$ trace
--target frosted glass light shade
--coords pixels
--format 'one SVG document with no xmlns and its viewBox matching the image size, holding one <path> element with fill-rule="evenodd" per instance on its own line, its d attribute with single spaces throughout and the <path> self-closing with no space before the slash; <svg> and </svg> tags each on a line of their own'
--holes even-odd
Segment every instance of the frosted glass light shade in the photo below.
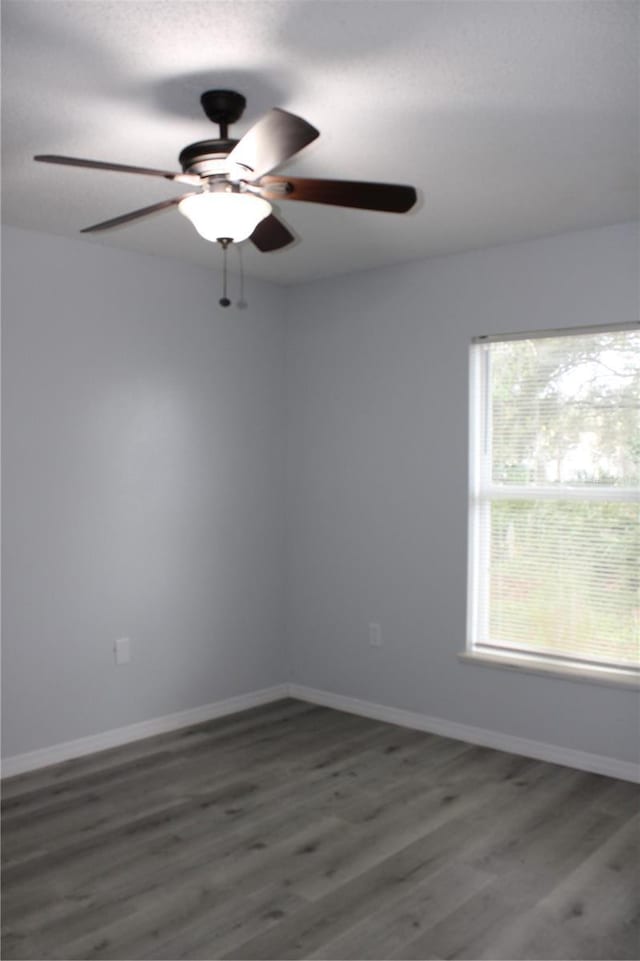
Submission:
<svg viewBox="0 0 640 961">
<path fill-rule="evenodd" d="M 235 242 L 240 242 L 249 238 L 258 224 L 271 213 L 272 207 L 268 201 L 249 193 L 210 192 L 191 195 L 180 202 L 178 206 L 181 213 L 191 221 L 198 232 L 204 239 L 214 242 L 221 238 L 228 238 Z"/>
</svg>

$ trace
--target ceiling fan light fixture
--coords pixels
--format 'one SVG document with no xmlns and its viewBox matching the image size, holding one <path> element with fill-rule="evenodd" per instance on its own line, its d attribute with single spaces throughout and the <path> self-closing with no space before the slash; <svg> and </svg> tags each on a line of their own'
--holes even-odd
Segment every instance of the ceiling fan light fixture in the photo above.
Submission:
<svg viewBox="0 0 640 961">
<path fill-rule="evenodd" d="M 272 108 L 238 140 L 228 137 L 228 126 L 240 119 L 246 99 L 235 91 L 215 89 L 203 92 L 201 101 L 207 117 L 220 126 L 220 137 L 189 144 L 179 153 L 181 172 L 50 154 L 35 155 L 34 160 L 47 163 L 157 177 L 178 183 L 184 183 L 203 192 L 173 197 L 84 228 L 81 233 L 94 233 L 134 222 L 163 210 L 175 207 L 192 222 L 199 234 L 209 242 L 221 241 L 223 247 L 249 239 L 258 250 L 265 252 L 281 250 L 294 242 L 295 236 L 273 212 L 269 201 L 295 201 L 393 213 L 406 213 L 417 203 L 417 190 L 410 185 L 269 175 L 272 171 L 289 160 L 318 137 L 319 131 L 304 119 L 279 108 Z"/>
<path fill-rule="evenodd" d="M 235 243 L 246 240 L 251 236 L 259 223 L 272 213 L 272 206 L 268 201 L 249 193 L 227 192 L 205 192 L 186 197 L 178 205 L 179 212 L 192 222 L 196 230 L 204 239 L 214 242 L 225 237 Z"/>
</svg>

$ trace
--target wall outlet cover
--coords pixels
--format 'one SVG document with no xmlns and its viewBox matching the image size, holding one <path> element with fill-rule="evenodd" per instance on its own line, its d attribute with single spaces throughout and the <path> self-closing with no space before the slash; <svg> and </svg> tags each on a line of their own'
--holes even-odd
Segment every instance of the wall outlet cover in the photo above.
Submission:
<svg viewBox="0 0 640 961">
<path fill-rule="evenodd" d="M 129 638 L 116 639 L 114 646 L 115 665 L 120 665 L 129 663 L 131 659 L 130 640 Z"/>
</svg>

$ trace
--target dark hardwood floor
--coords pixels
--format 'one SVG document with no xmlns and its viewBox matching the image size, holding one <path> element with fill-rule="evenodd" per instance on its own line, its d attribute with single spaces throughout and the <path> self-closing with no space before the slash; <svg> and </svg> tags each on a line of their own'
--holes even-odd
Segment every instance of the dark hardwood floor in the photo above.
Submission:
<svg viewBox="0 0 640 961">
<path fill-rule="evenodd" d="M 635 785 L 289 700 L 6 780 L 3 786 L 3 958 L 72 959 L 501 958 L 639 958 L 639 788 Z"/>
</svg>

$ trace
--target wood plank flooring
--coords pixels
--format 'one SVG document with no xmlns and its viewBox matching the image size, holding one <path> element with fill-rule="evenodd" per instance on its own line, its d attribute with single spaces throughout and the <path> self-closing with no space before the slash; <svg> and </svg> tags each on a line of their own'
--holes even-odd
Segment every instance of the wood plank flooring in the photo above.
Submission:
<svg viewBox="0 0 640 961">
<path fill-rule="evenodd" d="M 639 786 L 289 700 L 245 712 L 6 780 L 3 785 L 3 958 L 8 959 L 383 959 L 481 958 L 640 959 Z"/>
</svg>

